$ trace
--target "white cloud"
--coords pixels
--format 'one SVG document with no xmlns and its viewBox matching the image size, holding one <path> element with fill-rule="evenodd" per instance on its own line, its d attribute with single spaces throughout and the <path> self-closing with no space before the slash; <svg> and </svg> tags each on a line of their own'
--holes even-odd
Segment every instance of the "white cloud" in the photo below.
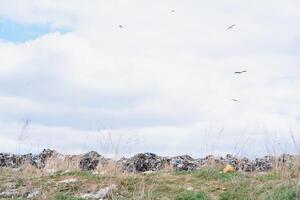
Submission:
<svg viewBox="0 0 300 200">
<path fill-rule="evenodd" d="M 10 137 L 21 125 L 22 119 L 32 119 L 31 139 L 24 143 L 29 146 L 48 146 L 66 151 L 82 151 L 82 140 L 89 134 L 104 125 L 109 127 L 116 136 L 123 131 L 127 138 L 137 131 L 140 145 L 134 144 L 136 148 L 130 152 L 123 150 L 125 154 L 137 151 L 155 151 L 159 153 L 191 153 L 197 156 L 202 155 L 199 151 L 218 153 L 235 151 L 235 141 L 241 143 L 251 138 L 258 147 L 252 153 L 243 152 L 255 155 L 265 150 L 266 130 L 273 133 L 277 132 L 279 140 L 286 136 L 289 143 L 289 129 L 294 130 L 295 136 L 299 139 L 300 119 L 298 108 L 300 99 L 299 58 L 299 15 L 296 8 L 299 3 L 294 0 L 284 4 L 276 1 L 237 3 L 206 1 L 187 1 L 183 4 L 179 1 L 154 2 L 138 1 L 90 1 L 88 5 L 80 1 L 28 1 L 24 3 L 9 1 L 0 1 L 0 15 L 22 23 L 49 23 L 55 27 L 70 27 L 72 32 L 63 34 L 59 33 L 50 33 L 27 43 L 0 42 L 0 53 L 5 59 L 0 60 L 0 119 L 7 124 L 0 134 L 3 141 L 8 141 L 13 144 L 16 137 Z M 90 138 L 91 144 L 86 149 L 97 148 L 97 144 Z M 233 71 L 248 70 L 244 75 L 235 75 Z M 232 24 L 238 24 L 233 30 L 226 31 L 226 27 Z M 201 143 L 208 144 L 207 150 L 200 149 Z M 2 149 L 13 151 L 15 146 L 7 146 Z M 218 138 L 221 129 L 224 129 L 222 140 Z M 62 143 L 59 138 L 64 136 L 66 140 Z M 231 99 L 239 99 L 241 102 L 232 102 Z M 120 23 L 125 28 L 119 29 Z"/>
</svg>

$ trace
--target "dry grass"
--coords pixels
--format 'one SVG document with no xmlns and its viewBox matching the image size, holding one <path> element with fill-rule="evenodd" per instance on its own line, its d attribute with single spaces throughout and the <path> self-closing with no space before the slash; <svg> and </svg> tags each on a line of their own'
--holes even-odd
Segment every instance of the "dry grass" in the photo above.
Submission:
<svg viewBox="0 0 300 200">
<path fill-rule="evenodd" d="M 297 199 L 296 195 L 300 195 L 296 186 L 300 179 L 300 170 L 299 165 L 288 166 L 280 165 L 270 172 L 260 173 L 254 172 L 250 173 L 242 172 L 231 173 L 225 174 L 220 172 L 219 167 L 215 168 L 211 166 L 206 168 L 190 172 L 178 172 L 171 170 L 167 170 L 159 172 L 151 173 L 132 174 L 119 171 L 113 162 L 108 165 L 100 168 L 93 172 L 85 171 L 78 171 L 76 167 L 72 168 L 74 170 L 55 170 L 56 172 L 49 174 L 49 168 L 43 170 L 39 170 L 31 166 L 24 166 L 18 170 L 8 169 L 0 169 L 0 193 L 4 191 L 17 191 L 19 199 L 25 198 L 28 192 L 38 191 L 40 192 L 36 199 L 46 198 L 47 199 L 66 199 L 75 200 L 82 193 L 97 191 L 101 188 L 113 184 L 117 184 L 117 189 L 110 195 L 110 199 L 134 199 L 138 200 L 143 199 L 219 199 L 223 200 L 230 199 L 283 199 Z M 56 169 L 64 169 L 75 161 L 71 159 L 70 163 L 52 166 L 59 167 Z M 78 180 L 72 183 L 63 183 L 60 181 L 71 179 Z"/>
<path fill-rule="evenodd" d="M 80 170 L 79 165 L 79 164 L 81 157 L 80 155 L 63 155 L 61 154 L 55 153 L 46 161 L 44 171 L 48 171 L 50 172 L 54 170 L 55 171 L 67 171 L 65 170 L 73 171 Z"/>
</svg>

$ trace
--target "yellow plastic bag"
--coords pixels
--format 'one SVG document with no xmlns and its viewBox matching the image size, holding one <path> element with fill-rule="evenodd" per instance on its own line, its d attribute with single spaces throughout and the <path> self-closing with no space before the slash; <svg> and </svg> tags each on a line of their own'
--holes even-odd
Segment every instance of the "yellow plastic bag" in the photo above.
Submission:
<svg viewBox="0 0 300 200">
<path fill-rule="evenodd" d="M 228 164 L 227 163 L 223 170 L 223 173 L 231 173 L 236 171 L 234 167 L 232 165 Z"/>
</svg>

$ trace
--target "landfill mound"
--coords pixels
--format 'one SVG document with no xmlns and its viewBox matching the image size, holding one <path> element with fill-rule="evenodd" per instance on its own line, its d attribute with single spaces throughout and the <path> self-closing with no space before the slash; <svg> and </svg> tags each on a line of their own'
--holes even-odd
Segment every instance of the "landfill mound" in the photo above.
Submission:
<svg viewBox="0 0 300 200">
<path fill-rule="evenodd" d="M 222 166 L 228 164 L 234 167 L 235 170 L 240 171 L 252 172 L 253 171 L 267 171 L 272 170 L 275 164 L 288 165 L 290 166 L 294 164 L 297 156 L 287 154 L 283 154 L 279 156 L 265 156 L 262 158 L 251 159 L 245 158 L 239 158 L 228 153 L 225 157 L 219 157 L 210 155 L 203 158 L 195 159 L 188 155 L 183 155 L 172 157 L 167 157 L 159 156 L 153 153 L 140 153 L 128 158 L 124 157 L 116 161 L 106 158 L 95 151 L 91 151 L 85 154 L 77 155 L 63 155 L 54 150 L 49 149 L 45 149 L 39 154 L 35 155 L 31 154 L 19 155 L 8 153 L 0 153 L 0 167 L 13 168 L 18 168 L 25 164 L 33 166 L 40 169 L 47 168 L 45 169 L 55 168 L 55 162 L 62 162 L 67 160 L 66 168 L 71 167 L 82 170 L 95 170 L 100 167 L 104 167 L 109 164 L 114 164 L 122 171 L 126 171 L 132 173 L 136 173 L 150 171 L 158 171 L 168 169 L 190 171 L 213 165 Z"/>
</svg>

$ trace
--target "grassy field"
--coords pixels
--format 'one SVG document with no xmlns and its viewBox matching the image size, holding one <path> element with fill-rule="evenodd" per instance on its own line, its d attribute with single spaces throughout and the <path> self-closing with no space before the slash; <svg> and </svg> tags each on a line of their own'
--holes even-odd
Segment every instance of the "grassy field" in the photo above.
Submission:
<svg viewBox="0 0 300 200">
<path fill-rule="evenodd" d="M 299 168 L 295 171 L 277 170 L 264 173 L 254 173 L 237 172 L 225 174 L 218 169 L 209 168 L 201 169 L 191 172 L 163 171 L 159 172 L 134 174 L 122 173 L 116 170 L 111 170 L 104 173 L 97 173 L 88 171 L 56 172 L 50 175 L 36 169 L 30 168 L 24 168 L 19 170 L 7 169 L 0 169 L 0 192 L 11 192 L 11 196 L 1 198 L 4 199 L 26 199 L 29 193 L 37 192 L 33 199 L 73 200 L 83 199 L 78 196 L 83 193 L 96 191 L 108 185 L 115 184 L 116 188 L 110 195 L 109 199 L 160 199 L 191 200 L 208 200 L 212 199 L 229 200 L 246 200 L 250 199 L 279 200 L 291 200 L 300 199 L 299 183 L 300 177 Z"/>
</svg>

